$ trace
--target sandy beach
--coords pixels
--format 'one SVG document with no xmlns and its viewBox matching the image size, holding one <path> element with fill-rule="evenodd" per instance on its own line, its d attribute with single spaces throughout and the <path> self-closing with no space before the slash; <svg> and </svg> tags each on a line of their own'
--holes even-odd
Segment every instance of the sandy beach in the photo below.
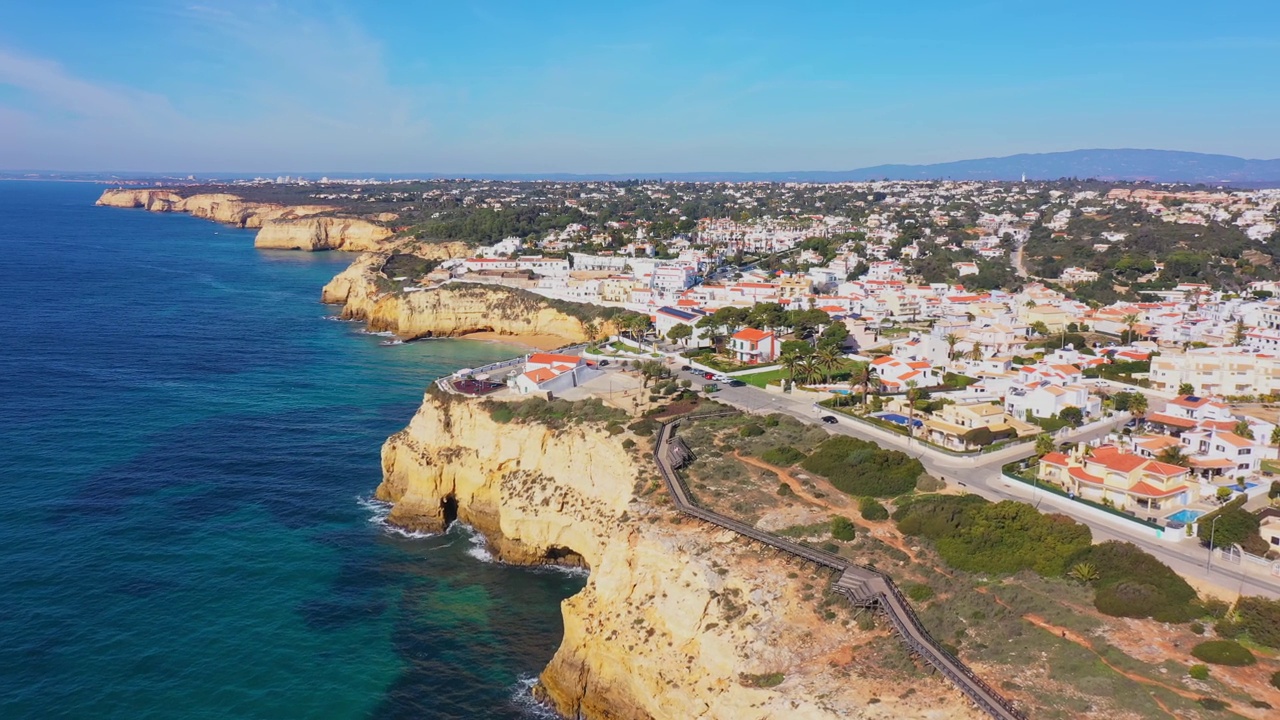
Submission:
<svg viewBox="0 0 1280 720">
<path fill-rule="evenodd" d="M 487 331 L 467 334 L 461 337 L 471 340 L 478 340 L 525 346 L 534 349 L 544 351 L 551 350 L 571 344 L 571 340 L 555 335 L 542 334 L 510 335 Z"/>
</svg>

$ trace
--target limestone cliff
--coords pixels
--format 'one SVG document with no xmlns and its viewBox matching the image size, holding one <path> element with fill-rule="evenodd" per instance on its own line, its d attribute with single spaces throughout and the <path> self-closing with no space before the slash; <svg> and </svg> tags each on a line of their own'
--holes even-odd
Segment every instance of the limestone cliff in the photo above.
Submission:
<svg viewBox="0 0 1280 720">
<path fill-rule="evenodd" d="M 105 191 L 95 204 L 102 206 L 129 208 L 142 208 L 152 212 L 184 212 L 202 218 L 239 227 L 260 228 L 268 221 L 306 217 L 319 214 L 335 212 L 337 208 L 324 205 L 287 206 L 278 204 L 247 201 L 237 196 L 225 193 L 207 193 L 184 196 L 174 191 L 159 189 L 114 189 Z"/>
<path fill-rule="evenodd" d="M 365 220 L 333 217 L 313 217 L 288 220 L 280 219 L 265 222 L 255 238 L 255 247 L 264 248 L 309 250 L 340 250 L 365 252 L 377 250 L 393 233 L 390 229 Z"/>
<path fill-rule="evenodd" d="M 554 429 L 534 422 L 497 423 L 483 403 L 432 392 L 406 429 L 389 438 L 382 451 L 384 479 L 377 496 L 394 504 L 390 521 L 416 529 L 439 530 L 455 516 L 485 535 L 498 558 L 528 564 L 555 559 L 585 564 L 591 571 L 585 589 L 562 604 L 565 632 L 561 646 L 541 677 L 541 695 L 566 717 L 631 719 L 896 718 L 975 718 L 979 716 L 937 678 L 913 678 L 911 694 L 897 681 L 859 677 L 855 646 L 869 634 L 821 619 L 805 583 L 823 580 L 744 545 L 735 536 L 678 517 L 660 495 L 641 495 L 655 472 L 642 448 L 629 452 L 601 427 L 583 424 Z M 766 689 L 747 678 L 772 675 L 782 682 Z"/>
<path fill-rule="evenodd" d="M 96 204 L 109 207 L 142 208 L 154 212 L 185 212 L 194 216 L 238 227 L 261 229 L 255 239 L 256 247 L 281 249 L 370 251 L 378 249 L 394 233 L 383 225 L 363 219 L 331 216 L 338 208 L 325 205 L 287 205 L 247 201 L 235 195 L 224 193 L 205 193 L 186 196 L 173 191 L 161 189 L 116 189 L 104 191 Z"/>
<path fill-rule="evenodd" d="M 380 267 L 387 257 L 383 254 L 369 254 L 360 258 L 325 287 L 322 293 L 322 302 L 343 305 L 342 318 L 365 320 L 372 331 L 392 331 L 403 339 L 430 337 L 455 337 L 474 332 L 492 332 L 508 335 L 554 335 L 573 343 L 588 340 L 587 327 L 581 319 L 555 308 L 538 296 L 502 287 L 454 283 L 414 292 L 405 292 L 381 274 Z M 454 248 L 449 245 L 437 246 L 442 254 L 458 250 L 465 252 L 465 246 Z M 608 322 L 599 324 L 600 332 L 610 332 L 613 328 Z"/>
</svg>

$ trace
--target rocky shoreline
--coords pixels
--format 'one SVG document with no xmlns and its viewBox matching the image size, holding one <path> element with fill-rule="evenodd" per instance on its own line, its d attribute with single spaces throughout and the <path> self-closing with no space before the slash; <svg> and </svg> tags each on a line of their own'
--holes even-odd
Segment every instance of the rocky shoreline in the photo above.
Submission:
<svg viewBox="0 0 1280 720">
<path fill-rule="evenodd" d="M 538 695 L 566 717 L 636 720 L 651 718 L 961 718 L 982 716 L 935 677 L 915 681 L 919 693 L 906 695 L 885 681 L 850 677 L 844 666 L 860 631 L 848 627 L 836 632 L 803 597 L 806 580 L 782 559 L 743 548 L 732 534 L 679 518 L 662 493 L 652 491 L 655 473 L 646 437 L 628 451 L 618 436 L 588 422 L 554 427 L 535 421 L 498 422 L 484 401 L 454 397 L 432 389 L 407 427 L 389 439 L 382 450 L 383 479 L 376 496 L 394 505 L 388 521 L 415 530 L 440 531 L 453 519 L 468 523 L 485 537 L 497 559 L 516 564 L 566 563 L 591 569 L 586 588 L 563 603 L 565 634 L 561 646 L 540 677 Z M 767 688 L 747 679 L 771 675 L 783 678 Z"/>
</svg>

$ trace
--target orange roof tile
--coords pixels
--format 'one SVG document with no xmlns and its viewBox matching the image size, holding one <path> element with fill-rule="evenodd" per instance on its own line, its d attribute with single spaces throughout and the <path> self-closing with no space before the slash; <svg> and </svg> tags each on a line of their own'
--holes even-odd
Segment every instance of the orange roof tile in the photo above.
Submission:
<svg viewBox="0 0 1280 720">
<path fill-rule="evenodd" d="M 745 328 L 732 335 L 733 339 L 736 339 L 754 343 L 762 341 L 772 336 L 771 332 L 753 328 Z"/>
<path fill-rule="evenodd" d="M 1113 446 L 1104 446 L 1096 449 L 1090 457 L 1086 458 L 1086 462 L 1091 462 L 1099 464 L 1110 470 L 1127 473 L 1138 468 L 1148 462 L 1144 457 L 1121 451 Z"/>
<path fill-rule="evenodd" d="M 1092 475 L 1079 466 L 1071 466 L 1068 471 L 1069 475 L 1079 481 L 1099 485 L 1103 482 L 1102 478 Z"/>
<path fill-rule="evenodd" d="M 1153 413 L 1145 417 L 1148 421 L 1160 424 L 1187 429 L 1196 428 L 1196 422 L 1190 419 L 1173 416 L 1162 413 Z"/>
<path fill-rule="evenodd" d="M 1058 466 L 1067 466 L 1069 462 L 1068 456 L 1059 452 L 1050 452 L 1043 456 L 1040 461 L 1042 463 Z"/>
</svg>

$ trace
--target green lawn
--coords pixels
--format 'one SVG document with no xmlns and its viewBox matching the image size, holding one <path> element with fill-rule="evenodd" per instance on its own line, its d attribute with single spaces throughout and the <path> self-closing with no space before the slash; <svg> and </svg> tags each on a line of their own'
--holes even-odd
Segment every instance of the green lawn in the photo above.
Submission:
<svg viewBox="0 0 1280 720">
<path fill-rule="evenodd" d="M 737 376 L 735 378 L 760 388 L 764 388 L 770 381 L 780 381 L 788 377 L 787 371 L 783 368 L 778 368 L 773 370 Z"/>
</svg>

